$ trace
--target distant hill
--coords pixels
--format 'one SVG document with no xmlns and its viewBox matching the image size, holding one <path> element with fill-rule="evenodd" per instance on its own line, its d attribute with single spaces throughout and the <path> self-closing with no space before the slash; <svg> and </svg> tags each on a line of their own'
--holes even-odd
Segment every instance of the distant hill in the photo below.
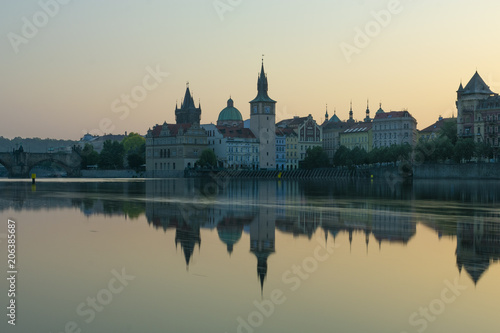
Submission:
<svg viewBox="0 0 500 333">
<path fill-rule="evenodd" d="M 25 152 L 42 153 L 49 151 L 49 149 L 53 149 L 54 151 L 61 150 L 65 147 L 71 147 L 74 145 L 78 144 L 79 141 L 69 140 L 47 139 L 33 138 L 25 138 L 17 137 L 13 139 L 7 139 L 0 135 L 0 152 L 10 152 L 14 149 L 18 149 L 21 144 Z"/>
</svg>

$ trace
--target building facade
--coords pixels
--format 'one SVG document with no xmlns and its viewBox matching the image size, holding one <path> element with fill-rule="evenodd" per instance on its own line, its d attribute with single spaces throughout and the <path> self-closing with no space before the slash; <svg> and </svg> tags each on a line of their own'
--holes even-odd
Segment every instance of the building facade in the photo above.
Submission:
<svg viewBox="0 0 500 333">
<path fill-rule="evenodd" d="M 259 143 L 252 131 L 248 128 L 244 128 L 244 125 L 241 114 L 234 106 L 234 101 L 230 98 L 227 103 L 227 107 L 222 110 L 219 114 L 217 125 L 211 124 L 201 126 L 206 130 L 208 137 L 208 147 L 213 150 L 217 157 L 219 167 L 237 169 L 259 169 Z"/>
<path fill-rule="evenodd" d="M 418 132 L 418 141 L 431 141 L 436 139 L 440 136 L 441 130 L 444 124 L 447 123 L 451 122 L 455 122 L 457 120 L 454 118 L 447 118 L 439 117 L 438 121 L 437 121 L 433 124 L 419 131 Z"/>
<path fill-rule="evenodd" d="M 260 169 L 272 170 L 276 168 L 276 153 L 275 130 L 275 115 L 276 101 L 272 100 L 268 95 L 268 83 L 267 76 L 264 71 L 263 61 L 260 73 L 257 86 L 258 93 L 255 99 L 250 102 L 250 129 L 259 141 L 259 164 Z"/>
<path fill-rule="evenodd" d="M 146 172 L 148 177 L 169 177 L 182 175 L 185 169 L 193 167 L 201 155 L 201 152 L 208 147 L 208 139 L 207 132 L 200 126 L 201 108 L 195 106 L 194 101 L 188 86 L 187 86 L 183 103 L 179 109 L 176 105 L 176 124 L 168 124 L 165 122 L 161 125 L 156 125 L 148 130 L 146 137 Z M 186 124 L 181 121 L 191 121 Z"/>
<path fill-rule="evenodd" d="M 386 147 L 393 145 L 410 144 L 411 146 L 415 146 L 417 141 L 417 120 L 407 111 L 396 111 L 384 112 L 382 108 L 380 107 L 373 120 L 373 125 L 372 129 L 373 133 L 373 148 Z"/>
<path fill-rule="evenodd" d="M 458 113 L 457 116 L 457 133 L 460 138 L 471 138 L 476 142 L 485 142 L 494 147 L 497 155 L 500 144 L 500 96 L 496 93 L 492 92 L 488 86 L 476 71 L 472 78 L 464 88 L 461 83 L 457 93 L 457 100 L 456 104 Z"/>
<path fill-rule="evenodd" d="M 276 166 L 277 170 L 285 170 L 286 168 L 287 161 L 286 156 L 286 136 L 284 132 L 279 128 L 276 128 L 275 134 L 276 142 Z"/>
<path fill-rule="evenodd" d="M 301 160 L 305 159 L 306 155 L 307 149 L 317 147 L 322 147 L 322 129 L 320 125 L 318 125 L 311 115 L 310 113 L 303 123 L 299 126 L 297 130 L 298 136 L 298 149 L 299 159 Z"/>
<path fill-rule="evenodd" d="M 299 165 L 298 144 L 298 136 L 296 132 L 292 129 L 288 128 L 283 128 L 285 129 L 280 129 L 282 133 L 284 133 L 285 137 L 285 141 L 286 149 L 285 147 L 286 155 L 286 167 L 285 165 L 286 170 L 293 170 L 297 169 Z"/>
<path fill-rule="evenodd" d="M 334 115 L 329 119 L 323 123 L 322 128 L 323 137 L 322 141 L 322 145 L 323 149 L 326 153 L 329 159 L 330 163 L 333 163 L 333 158 L 337 149 L 341 146 L 340 138 L 340 134 L 353 125 L 342 121 L 339 118 L 334 111 Z M 328 118 L 328 113 L 326 113 L 326 118 Z"/>
<path fill-rule="evenodd" d="M 357 123 L 353 125 L 340 134 L 340 140 L 342 145 L 351 150 L 357 147 L 363 149 L 367 152 L 371 151 L 372 145 L 372 123 L 365 123 Z"/>
</svg>

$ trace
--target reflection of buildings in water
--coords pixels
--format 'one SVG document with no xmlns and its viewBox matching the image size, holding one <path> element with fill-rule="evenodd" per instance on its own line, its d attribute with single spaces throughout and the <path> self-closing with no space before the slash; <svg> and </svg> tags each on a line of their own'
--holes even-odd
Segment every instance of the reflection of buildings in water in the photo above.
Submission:
<svg viewBox="0 0 500 333">
<path fill-rule="evenodd" d="M 416 233 L 416 220 L 411 212 L 404 210 L 399 207 L 395 207 L 375 204 L 372 202 L 346 204 L 345 206 L 336 203 L 327 209 L 323 216 L 322 227 L 325 233 L 325 238 L 329 232 L 335 238 L 341 232 L 348 232 L 350 245 L 353 240 L 353 234 L 359 233 L 363 235 L 367 250 L 371 233 L 378 242 L 380 247 L 383 240 L 392 243 L 401 243 L 406 244 Z"/>
<path fill-rule="evenodd" d="M 234 246 L 241 238 L 245 225 L 250 225 L 250 250 L 257 258 L 257 271 L 262 289 L 267 273 L 267 259 L 269 255 L 275 252 L 275 222 L 276 208 L 274 204 L 276 196 L 276 182 L 256 182 L 234 181 L 221 185 L 215 182 L 198 185 L 199 190 L 194 186 L 184 186 L 176 179 L 155 181 L 146 183 L 147 200 L 146 205 L 146 215 L 148 223 L 165 231 L 175 228 L 176 232 L 175 243 L 180 245 L 188 266 L 196 244 L 201 245 L 200 228 L 216 228 L 220 240 L 226 245 L 228 253 L 232 253 Z M 206 197 L 204 191 L 209 193 Z"/>
<path fill-rule="evenodd" d="M 268 269 L 267 260 L 270 255 L 275 252 L 276 205 L 265 205 L 261 206 L 255 218 L 250 225 L 250 250 L 257 258 L 257 272 L 260 282 L 262 292 Z M 276 197 L 276 191 L 275 182 L 266 182 L 260 183 L 259 190 L 259 198 L 261 198 L 262 202 L 273 203 Z"/>
<path fill-rule="evenodd" d="M 296 208 L 295 211 L 292 209 L 288 209 L 285 216 L 279 216 L 276 220 L 276 227 L 281 231 L 285 233 L 291 233 L 295 237 L 302 235 L 306 235 L 310 240 L 317 229 L 317 228 L 321 226 L 322 217 L 321 219 L 322 212 L 317 210 L 313 207 L 309 206 L 309 207 Z"/>
<path fill-rule="evenodd" d="M 250 226 L 250 250 L 257 258 L 257 272 L 260 282 L 262 293 L 263 291 L 264 282 L 266 278 L 268 269 L 267 260 L 270 255 L 275 252 L 275 222 L 272 216 L 274 214 L 273 209 L 269 209 L 263 208 L 264 213 L 259 215 L 252 223 Z"/>
<path fill-rule="evenodd" d="M 381 246 L 382 241 L 395 242 L 405 244 L 416 234 L 416 221 L 410 212 L 403 212 L 386 207 L 381 207 L 374 210 L 372 216 L 372 233 Z"/>
<path fill-rule="evenodd" d="M 489 214 L 491 215 L 476 216 L 473 222 L 457 222 L 457 247 L 456 251 L 457 265 L 460 273 L 464 268 L 476 285 L 484 272 L 488 269 L 491 261 L 494 262 L 500 260 L 500 225 L 495 221 L 490 220 L 499 220 L 500 214 Z"/>
<path fill-rule="evenodd" d="M 226 245 L 229 256 L 233 251 L 234 246 L 241 238 L 243 232 L 244 226 L 249 224 L 252 222 L 252 218 L 243 218 L 231 216 L 227 216 L 220 221 L 217 225 L 217 230 L 219 238 Z"/>
<path fill-rule="evenodd" d="M 193 253 L 196 243 L 199 247 L 201 246 L 200 227 L 199 225 L 189 225 L 185 223 L 181 223 L 183 224 L 177 226 L 176 231 L 175 240 L 176 248 L 179 243 L 184 254 L 187 268 L 189 267 L 189 263 Z"/>
</svg>

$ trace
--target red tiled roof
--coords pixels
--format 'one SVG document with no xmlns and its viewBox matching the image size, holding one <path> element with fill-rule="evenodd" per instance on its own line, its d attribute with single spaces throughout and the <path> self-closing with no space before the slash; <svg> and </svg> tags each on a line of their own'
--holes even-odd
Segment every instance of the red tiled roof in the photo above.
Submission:
<svg viewBox="0 0 500 333">
<path fill-rule="evenodd" d="M 192 125 L 188 123 L 185 123 L 181 124 L 167 124 L 168 128 L 170 132 L 171 136 L 177 136 L 179 130 L 181 127 L 184 131 L 188 130 L 191 126 Z M 152 136 L 155 138 L 159 137 L 160 134 L 163 128 L 163 125 L 157 125 L 153 128 L 152 132 Z"/>
<path fill-rule="evenodd" d="M 280 135 L 280 136 L 284 135 L 289 136 L 289 135 L 293 135 L 297 136 L 297 134 L 294 130 L 294 129 L 287 127 L 283 128 L 276 128 L 276 135 Z"/>
<path fill-rule="evenodd" d="M 248 128 L 236 127 L 234 128 L 226 126 L 216 126 L 220 133 L 226 138 L 249 138 L 251 139 L 256 138 L 252 131 Z"/>
<path fill-rule="evenodd" d="M 407 111 L 391 111 L 389 112 L 381 113 L 377 113 L 375 116 L 374 120 L 380 119 L 395 118 L 401 118 L 405 116 L 405 114 L 408 114 L 409 117 L 412 117 L 410 113 Z"/>
<path fill-rule="evenodd" d="M 285 119 L 277 123 L 276 126 L 297 126 L 297 127 L 307 120 L 308 117 L 293 117 L 295 118 Z"/>
<path fill-rule="evenodd" d="M 422 130 L 420 130 L 421 134 L 423 132 L 435 132 L 440 130 L 446 122 L 450 121 L 454 121 L 457 119 L 453 118 L 444 118 L 439 120 L 433 124 Z"/>
</svg>

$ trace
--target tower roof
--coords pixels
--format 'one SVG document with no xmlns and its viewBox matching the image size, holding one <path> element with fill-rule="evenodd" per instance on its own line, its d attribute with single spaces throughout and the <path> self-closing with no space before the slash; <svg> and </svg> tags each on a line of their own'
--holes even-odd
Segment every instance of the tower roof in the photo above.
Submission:
<svg viewBox="0 0 500 333">
<path fill-rule="evenodd" d="M 268 95 L 268 82 L 266 74 L 265 75 L 263 60 L 262 62 L 261 71 L 258 80 L 258 93 L 255 99 L 250 102 L 250 103 L 257 102 L 261 102 L 276 103 L 276 101 L 272 100 Z"/>
<path fill-rule="evenodd" d="M 184 108 L 188 108 L 192 107 L 195 108 L 194 100 L 191 93 L 188 85 L 187 84 L 185 95 L 183 101 L 181 105 L 181 109 Z"/>
<path fill-rule="evenodd" d="M 341 122 L 341 121 L 336 114 L 336 112 L 334 112 L 334 115 L 330 118 L 329 123 L 334 123 Z"/>
<path fill-rule="evenodd" d="M 463 93 L 466 94 L 494 94 L 478 73 L 477 70 L 469 82 L 465 87 Z"/>
</svg>

